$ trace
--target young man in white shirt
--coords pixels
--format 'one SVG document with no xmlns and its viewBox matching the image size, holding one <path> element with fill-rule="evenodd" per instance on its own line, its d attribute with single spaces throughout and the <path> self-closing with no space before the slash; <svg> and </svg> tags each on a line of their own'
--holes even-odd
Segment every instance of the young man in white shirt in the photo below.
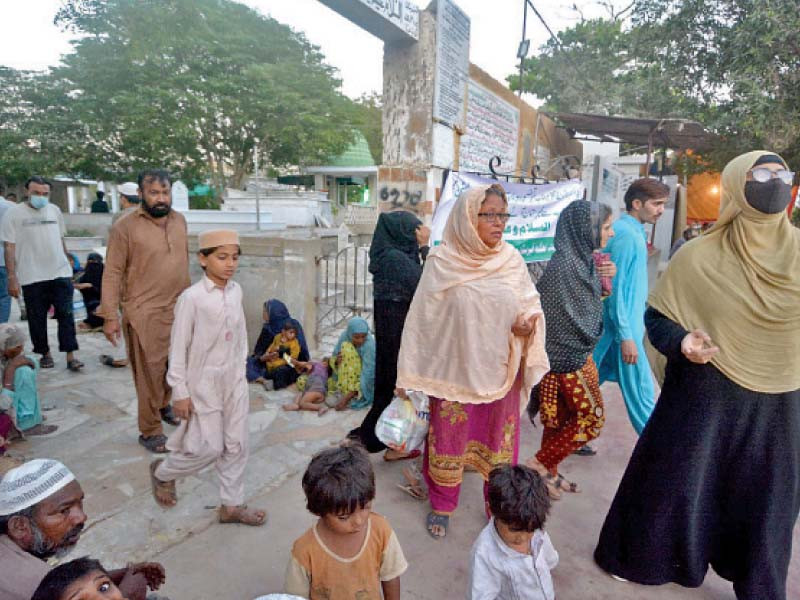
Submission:
<svg viewBox="0 0 800 600">
<path fill-rule="evenodd" d="M 48 345 L 47 322 L 49 307 L 53 305 L 58 323 L 59 350 L 66 353 L 67 367 L 73 371 L 78 371 L 85 365 L 75 357 L 74 353 L 78 348 L 73 311 L 73 299 L 72 268 L 63 237 L 66 232 L 62 215 L 58 207 L 49 203 L 50 183 L 38 176 L 32 176 L 25 184 L 26 200 L 8 209 L 0 224 L 0 238 L 4 243 L 5 258 L 8 275 L 8 294 L 17 299 L 22 292 L 25 303 L 29 330 L 34 352 L 41 355 L 40 368 L 51 368 L 55 365 Z"/>
</svg>

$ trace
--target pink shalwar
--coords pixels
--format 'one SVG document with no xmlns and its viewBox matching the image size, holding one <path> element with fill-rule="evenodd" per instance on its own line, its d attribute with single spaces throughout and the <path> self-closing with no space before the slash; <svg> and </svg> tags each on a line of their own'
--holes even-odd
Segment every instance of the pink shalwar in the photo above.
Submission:
<svg viewBox="0 0 800 600">
<path fill-rule="evenodd" d="M 157 469 L 155 475 L 160 481 L 170 481 L 194 474 L 214 463 L 220 482 L 221 503 L 226 506 L 237 506 L 244 503 L 244 472 L 248 456 L 248 428 L 249 396 L 245 373 L 248 348 L 241 287 L 231 280 L 223 289 L 205 277 L 183 292 L 177 302 L 172 330 L 167 381 L 172 388 L 173 400 L 191 398 L 194 411 L 189 420 L 185 421 L 170 435 L 167 444 L 170 453 Z"/>
</svg>

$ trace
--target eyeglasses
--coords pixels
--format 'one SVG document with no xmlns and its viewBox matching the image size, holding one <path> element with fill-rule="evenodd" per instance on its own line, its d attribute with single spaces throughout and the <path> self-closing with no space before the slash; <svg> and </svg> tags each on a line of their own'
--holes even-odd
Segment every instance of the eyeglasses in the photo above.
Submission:
<svg viewBox="0 0 800 600">
<path fill-rule="evenodd" d="M 754 181 L 764 183 L 775 177 L 779 178 L 786 184 L 791 185 L 795 174 L 794 172 L 784 169 L 775 171 L 762 167 L 752 168 L 750 172 Z"/>
<path fill-rule="evenodd" d="M 492 213 L 478 213 L 478 217 L 483 221 L 488 223 L 499 222 L 505 224 L 509 219 L 511 215 L 508 213 Z"/>
</svg>

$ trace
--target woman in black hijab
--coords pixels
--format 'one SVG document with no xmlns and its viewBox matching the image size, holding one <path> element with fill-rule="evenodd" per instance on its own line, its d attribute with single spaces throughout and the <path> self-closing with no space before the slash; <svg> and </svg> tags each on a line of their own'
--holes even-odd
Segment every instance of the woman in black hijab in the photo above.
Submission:
<svg viewBox="0 0 800 600">
<path fill-rule="evenodd" d="M 561 489 L 572 492 L 578 492 L 578 485 L 566 481 L 558 472 L 558 465 L 567 456 L 597 437 L 604 423 L 604 415 L 597 370 L 591 354 L 602 333 L 603 321 L 602 298 L 600 276 L 614 276 L 616 269 L 609 260 L 599 268 L 595 266 L 594 251 L 602 248 L 613 234 L 610 208 L 604 204 L 577 200 L 567 206 L 559 217 L 554 241 L 555 251 L 544 273 L 537 283 L 546 322 L 546 348 L 551 368 L 532 393 L 532 409 L 537 406 L 544 429 L 540 450 L 529 464 L 545 477 L 552 496 L 558 499 Z"/>
<path fill-rule="evenodd" d="M 430 232 L 415 215 L 404 210 L 380 214 L 370 249 L 370 271 L 373 275 L 373 297 L 376 346 L 376 367 L 374 400 L 371 408 L 360 426 L 349 433 L 347 437 L 360 441 L 370 453 L 379 452 L 387 448 L 375 435 L 375 427 L 381 414 L 393 398 L 397 371 L 397 361 L 405 318 L 422 272 L 422 264 L 427 255 Z M 399 460 L 413 456 L 389 449 L 383 457 L 387 460 Z"/>
<path fill-rule="evenodd" d="M 86 265 L 84 271 L 78 279 L 74 287 L 79 290 L 82 295 L 87 314 L 87 317 L 79 325 L 79 329 L 83 331 L 87 331 L 102 327 L 105 320 L 93 313 L 99 307 L 101 298 L 102 288 L 102 280 L 104 268 L 103 259 L 100 254 L 93 252 L 88 255 Z"/>
</svg>

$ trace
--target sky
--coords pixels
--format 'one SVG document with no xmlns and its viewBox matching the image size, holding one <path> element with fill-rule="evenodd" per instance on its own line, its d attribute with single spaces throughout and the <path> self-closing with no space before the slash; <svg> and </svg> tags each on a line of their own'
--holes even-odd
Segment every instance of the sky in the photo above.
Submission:
<svg viewBox="0 0 800 600">
<path fill-rule="evenodd" d="M 310 42 L 320 47 L 328 63 L 338 69 L 344 94 L 354 98 L 382 88 L 382 42 L 315 0 L 241 0 L 246 4 L 303 33 Z M 70 36 L 53 25 L 53 18 L 63 0 L 0 0 L 0 65 L 21 69 L 43 70 L 58 63 L 61 55 L 70 52 Z M 505 82 L 505 77 L 517 69 L 516 53 L 522 32 L 523 0 L 455 0 L 458 5 L 471 17 L 471 37 L 470 60 L 501 82 Z M 578 19 L 576 13 L 568 8 L 573 5 L 573 0 L 539 0 L 535 3 L 551 28 L 556 31 L 568 27 Z M 529 9 L 527 30 L 532 54 L 550 36 Z M 586 0 L 576 0 L 587 16 L 603 13 L 596 3 Z M 430 0 L 411 0 L 422 9 Z"/>
</svg>

